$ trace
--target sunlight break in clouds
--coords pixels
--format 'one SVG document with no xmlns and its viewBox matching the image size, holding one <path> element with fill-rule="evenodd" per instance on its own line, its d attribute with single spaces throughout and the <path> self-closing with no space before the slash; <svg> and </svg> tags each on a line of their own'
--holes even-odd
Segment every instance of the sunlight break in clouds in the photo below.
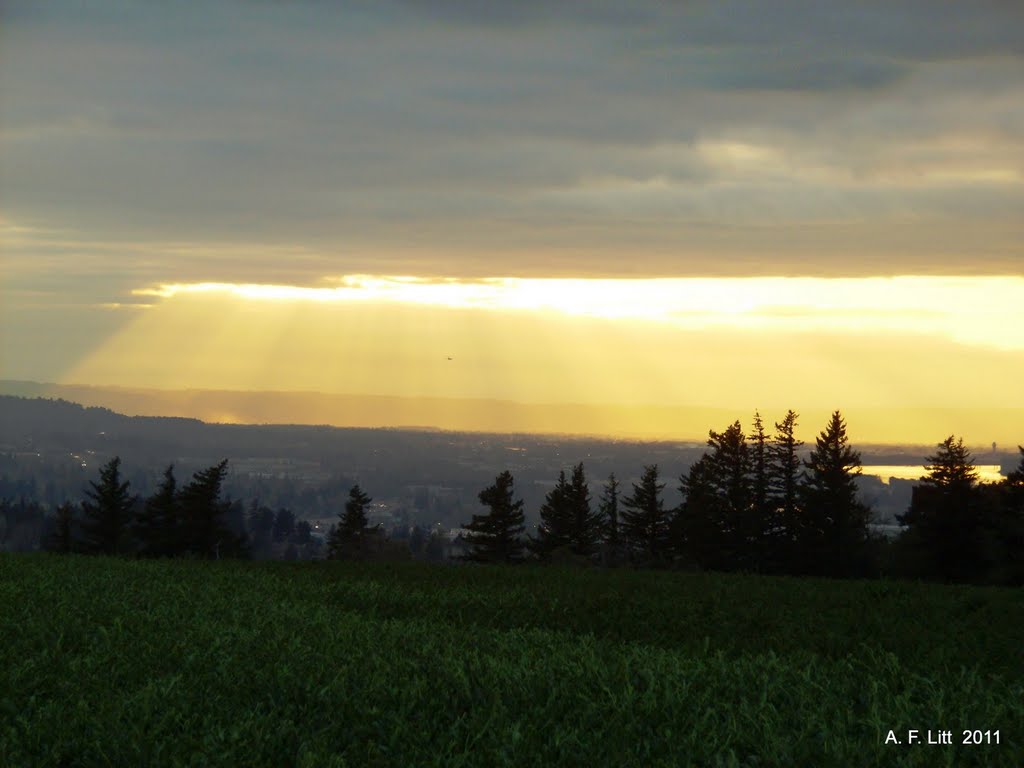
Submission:
<svg viewBox="0 0 1024 768">
<path fill-rule="evenodd" d="M 1024 278 L 962 277 L 914 277 L 837 279 L 807 278 L 536 279 L 494 278 L 480 280 L 432 279 L 403 276 L 350 275 L 337 279 L 331 287 L 217 283 L 171 284 L 133 291 L 133 295 L 171 299 L 185 295 L 209 295 L 256 301 L 393 303 L 455 309 L 550 311 L 572 316 L 653 321 L 691 329 L 726 327 L 777 332 L 904 333 L 943 337 L 959 343 L 1010 350 L 1024 349 Z"/>
</svg>

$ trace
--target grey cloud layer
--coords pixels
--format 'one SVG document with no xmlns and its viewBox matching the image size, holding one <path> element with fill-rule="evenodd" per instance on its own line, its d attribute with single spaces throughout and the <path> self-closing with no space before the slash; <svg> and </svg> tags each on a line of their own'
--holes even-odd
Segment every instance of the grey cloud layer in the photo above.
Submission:
<svg viewBox="0 0 1024 768">
<path fill-rule="evenodd" d="M 58 260 L 79 246 L 83 264 L 153 279 L 315 280 L 325 275 L 359 271 L 434 274 L 833 274 L 1021 271 L 1024 198 L 1024 8 L 1016 3 L 906 2 L 872 6 L 843 2 L 749 2 L 568 4 L 546 3 L 395 2 L 342 8 L 330 3 L 92 4 L 88 7 L 7 3 L 0 33 L 0 212 L 12 222 L 65 231 L 58 245 L 44 238 L 25 248 Z M 209 248 L 209 259 L 174 251 L 174 242 Z"/>
</svg>

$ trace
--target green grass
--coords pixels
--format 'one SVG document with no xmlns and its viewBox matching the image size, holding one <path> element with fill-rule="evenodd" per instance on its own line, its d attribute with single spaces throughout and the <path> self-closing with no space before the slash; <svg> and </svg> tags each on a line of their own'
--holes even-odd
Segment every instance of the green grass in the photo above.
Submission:
<svg viewBox="0 0 1024 768">
<path fill-rule="evenodd" d="M 0 567 L 0 765 L 5 766 L 471 766 L 1018 766 L 1024 759 L 1024 591 L 873 582 L 837 582 L 722 575 L 427 566 L 414 564 L 144 562 L 36 555 L 2 555 Z M 953 730 L 953 746 L 883 744 L 890 728 L 903 740 L 911 729 Z M 1001 745 L 961 746 L 963 729 L 1000 730 Z"/>
</svg>

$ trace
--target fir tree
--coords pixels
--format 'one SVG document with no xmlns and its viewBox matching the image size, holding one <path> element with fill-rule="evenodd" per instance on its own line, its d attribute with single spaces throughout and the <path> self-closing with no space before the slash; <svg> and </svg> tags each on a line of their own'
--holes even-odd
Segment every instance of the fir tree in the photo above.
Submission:
<svg viewBox="0 0 1024 768">
<path fill-rule="evenodd" d="M 571 490 L 563 469 L 555 486 L 547 494 L 539 512 L 540 521 L 538 525 L 536 537 L 528 537 L 527 546 L 529 550 L 541 559 L 547 559 L 555 550 L 569 546 L 572 538 L 573 516 Z"/>
<path fill-rule="evenodd" d="M 1000 485 L 1001 499 L 997 534 L 1000 550 L 997 564 L 993 579 L 996 583 L 1017 586 L 1024 584 L 1024 446 L 1020 446 L 1021 459 L 1017 468 L 1009 473 Z"/>
<path fill-rule="evenodd" d="M 183 554 L 206 559 L 241 556 L 244 552 L 244 542 L 226 526 L 226 518 L 230 502 L 221 499 L 221 490 L 227 474 L 228 461 L 226 459 L 217 464 L 195 473 L 189 483 L 180 490 L 179 497 L 182 535 L 180 539 Z"/>
<path fill-rule="evenodd" d="M 944 492 L 953 494 L 969 492 L 974 488 L 978 480 L 978 473 L 975 467 L 973 457 L 961 438 L 954 440 L 954 436 L 950 435 L 939 445 L 935 454 L 926 458 L 929 463 L 925 467 L 928 474 L 921 478 L 922 485 L 942 490 Z"/>
<path fill-rule="evenodd" d="M 513 500 L 513 478 L 510 472 L 504 471 L 496 477 L 494 484 L 480 492 L 478 500 L 490 510 L 486 515 L 473 515 L 472 521 L 464 526 L 469 532 L 465 537 L 470 552 L 462 558 L 468 561 L 490 563 L 497 562 L 512 563 L 522 561 L 523 545 L 520 537 L 524 530 L 523 500 Z"/>
<path fill-rule="evenodd" d="M 372 500 L 357 484 L 350 489 L 343 513 L 339 515 L 339 524 L 332 530 L 328 543 L 328 559 L 334 559 L 357 557 L 364 554 L 366 538 L 370 528 L 366 511 Z"/>
<path fill-rule="evenodd" d="M 682 502 L 672 521 L 671 528 L 672 547 L 678 559 L 685 563 L 703 568 L 721 568 L 724 564 L 723 559 L 724 545 L 720 525 L 719 498 L 715 487 L 711 480 L 710 456 L 706 453 L 691 465 L 687 473 L 681 476 L 679 489 L 682 496 Z"/>
<path fill-rule="evenodd" d="M 706 481 L 717 497 L 715 508 L 723 550 L 721 555 L 725 568 L 756 567 L 756 553 L 761 544 L 764 522 L 758 519 L 752 505 L 752 492 L 750 451 L 740 422 L 736 421 L 723 432 L 710 431 L 707 445 L 711 448 L 706 469 Z"/>
<path fill-rule="evenodd" d="M 751 479 L 751 500 L 756 517 L 762 520 L 768 520 L 770 516 L 769 503 L 769 441 L 759 412 L 755 411 L 753 423 L 753 432 L 748 436 L 749 456 Z"/>
<path fill-rule="evenodd" d="M 83 516 L 82 527 L 84 548 L 87 552 L 101 554 L 115 554 L 127 550 L 126 535 L 129 529 L 134 501 L 128 490 L 130 482 L 121 480 L 119 457 L 115 457 L 100 469 L 99 482 L 90 482 L 91 490 L 86 492 L 87 500 L 82 503 Z"/>
<path fill-rule="evenodd" d="M 984 500 L 977 486 L 978 475 L 970 451 L 961 440 L 951 435 L 938 445 L 936 453 L 927 457 L 926 474 L 913 490 L 910 508 L 900 520 L 907 528 L 907 545 L 921 556 L 925 564 L 925 575 L 948 581 L 976 581 L 989 567 L 986 551 L 989 547 Z"/>
<path fill-rule="evenodd" d="M 592 510 L 589 489 L 586 481 L 583 462 L 573 466 L 572 477 L 568 487 L 568 504 L 571 516 L 570 549 L 577 556 L 589 558 L 594 555 L 602 532 L 602 519 L 600 513 Z"/>
<path fill-rule="evenodd" d="M 774 514 L 772 520 L 776 541 L 780 547 L 777 558 L 788 560 L 794 557 L 794 543 L 800 536 L 804 521 L 800 507 L 801 470 L 802 464 L 799 454 L 803 442 L 796 439 L 795 430 L 798 423 L 798 414 L 790 409 L 781 423 L 775 423 L 775 434 L 767 449 L 768 459 L 769 494 Z"/>
<path fill-rule="evenodd" d="M 599 508 L 603 520 L 604 563 L 608 565 L 615 565 L 619 559 L 621 545 L 620 537 L 619 502 L 619 483 L 612 472 L 603 487 Z"/>
<path fill-rule="evenodd" d="M 140 543 L 140 554 L 144 557 L 156 557 L 174 554 L 178 535 L 178 507 L 177 488 L 172 465 L 168 466 L 164 473 L 164 478 L 155 494 L 146 499 L 135 520 L 134 529 L 136 536 Z"/>
<path fill-rule="evenodd" d="M 805 464 L 806 468 L 802 492 L 809 522 L 797 544 L 805 557 L 804 564 L 813 571 L 827 575 L 844 576 L 860 575 L 864 566 L 865 546 L 867 542 L 870 510 L 858 500 L 856 477 L 861 474 L 861 455 L 849 446 L 845 423 L 838 410 L 833 413 L 829 423 L 816 440 L 816 445 Z"/>
<path fill-rule="evenodd" d="M 658 483 L 658 465 L 649 465 L 644 467 L 644 471 L 639 484 L 633 483 L 633 494 L 623 499 L 621 534 L 624 541 L 637 558 L 644 562 L 657 563 L 668 556 L 668 542 L 669 516 L 664 509 L 661 494 L 664 488 L 664 483 Z"/>
</svg>

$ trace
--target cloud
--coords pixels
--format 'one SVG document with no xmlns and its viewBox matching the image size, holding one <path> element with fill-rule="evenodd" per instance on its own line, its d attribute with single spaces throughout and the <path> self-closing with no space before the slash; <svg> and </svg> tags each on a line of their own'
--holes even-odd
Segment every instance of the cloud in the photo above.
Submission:
<svg viewBox="0 0 1024 768">
<path fill-rule="evenodd" d="M 596 3 L 399 2 L 343 6 L 316 2 L 147 5 L 109 0 L 94 5 L 5 3 L 0 65 L 0 213 L 34 231 L 11 250 L 23 283 L 45 281 L 32 262 L 60 275 L 53 280 L 108 304 L 139 284 L 185 280 L 314 284 L 325 275 L 354 273 L 482 276 L 633 273 L 650 275 L 984 273 L 1019 272 L 1024 202 L 1024 11 L 1012 3 L 897 2 L 875 7 L 841 2 Z"/>
</svg>

